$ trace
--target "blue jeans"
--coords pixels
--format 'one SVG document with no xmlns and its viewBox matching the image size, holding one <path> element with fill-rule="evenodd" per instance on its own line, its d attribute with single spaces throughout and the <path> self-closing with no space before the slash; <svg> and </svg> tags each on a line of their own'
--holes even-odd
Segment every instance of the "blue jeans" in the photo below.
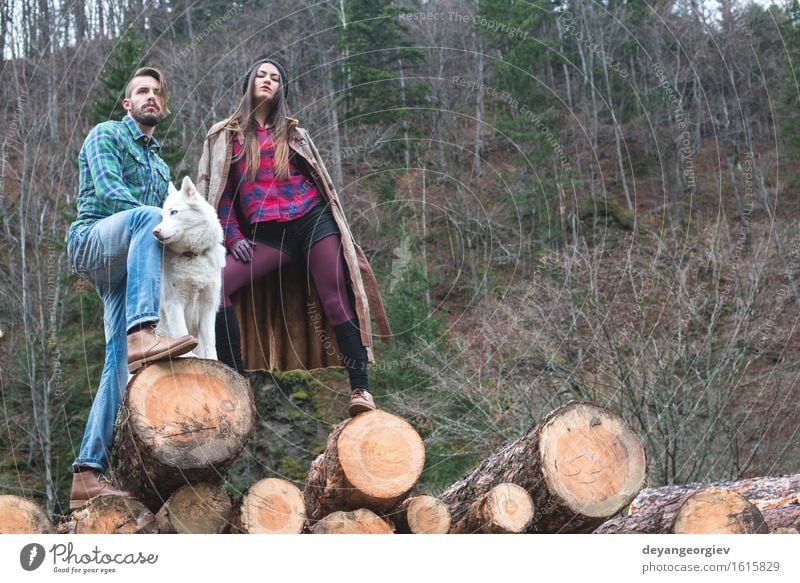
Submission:
<svg viewBox="0 0 800 583">
<path fill-rule="evenodd" d="M 79 453 L 73 464 L 73 472 L 80 467 L 88 467 L 105 471 L 112 442 L 115 419 L 124 394 L 128 376 L 127 357 L 127 332 L 138 324 L 157 321 L 160 296 L 162 247 L 151 232 L 161 221 L 161 209 L 149 205 L 124 211 L 79 228 L 70 233 L 67 243 L 68 253 L 72 266 L 79 275 L 93 285 L 103 301 L 106 345 L 105 363 L 98 390 L 93 401 Z"/>
</svg>

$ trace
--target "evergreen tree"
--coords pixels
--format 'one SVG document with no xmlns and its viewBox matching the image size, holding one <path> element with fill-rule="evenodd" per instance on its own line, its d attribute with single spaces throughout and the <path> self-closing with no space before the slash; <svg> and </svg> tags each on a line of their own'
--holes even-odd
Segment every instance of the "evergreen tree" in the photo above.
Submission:
<svg viewBox="0 0 800 583">
<path fill-rule="evenodd" d="M 123 28 L 123 32 L 113 49 L 98 77 L 99 89 L 89 103 L 87 110 L 87 119 L 93 125 L 109 120 L 120 120 L 127 114 L 122 105 L 126 85 L 137 69 L 147 66 L 145 44 L 135 26 L 131 24 Z M 183 159 L 187 148 L 181 146 L 180 132 L 181 128 L 180 121 L 171 114 L 161 121 L 155 135 L 162 146 L 160 155 L 171 168 L 177 168 Z"/>
<path fill-rule="evenodd" d="M 377 124 L 388 126 L 394 123 L 401 129 L 399 134 L 404 140 L 388 141 L 387 151 L 392 157 L 414 142 L 407 139 L 415 133 L 413 120 L 419 117 L 418 107 L 425 104 L 430 91 L 427 84 L 410 80 L 413 70 L 424 63 L 425 57 L 423 50 L 412 47 L 412 41 L 406 25 L 400 18 L 402 9 L 389 0 L 346 0 L 339 43 L 344 57 L 338 76 L 339 83 L 343 86 L 345 96 L 344 111 L 348 129 L 353 130 L 364 124 Z"/>
<path fill-rule="evenodd" d="M 98 76 L 99 89 L 89 103 L 87 110 L 88 121 L 93 125 L 112 119 L 121 119 L 126 113 L 122 105 L 125 87 L 134 72 L 143 65 L 142 56 L 145 45 L 133 24 L 124 27 L 122 35 L 114 46 L 105 65 Z"/>
<path fill-rule="evenodd" d="M 788 6 L 780 27 L 785 49 L 781 73 L 782 80 L 780 94 L 779 112 L 780 116 L 779 131 L 784 143 L 786 152 L 790 159 L 797 160 L 800 149 L 800 0 L 793 0 Z M 798 177 L 793 179 L 798 182 Z"/>
</svg>

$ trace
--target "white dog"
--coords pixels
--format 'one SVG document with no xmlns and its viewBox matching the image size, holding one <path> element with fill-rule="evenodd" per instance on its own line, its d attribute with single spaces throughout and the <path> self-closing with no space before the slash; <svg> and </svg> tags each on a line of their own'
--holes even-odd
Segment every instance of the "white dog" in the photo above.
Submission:
<svg viewBox="0 0 800 583">
<path fill-rule="evenodd" d="M 221 289 L 221 271 L 225 263 L 225 250 L 223 246 L 223 231 L 215 209 L 199 194 L 190 178 L 185 176 L 179 191 L 170 183 L 167 197 L 162 210 L 162 222 L 152 231 L 156 238 L 164 244 L 159 332 L 174 337 L 191 334 L 197 338 L 198 345 L 193 354 L 202 358 L 217 359 L 215 344 L 215 319 L 219 304 Z"/>
</svg>

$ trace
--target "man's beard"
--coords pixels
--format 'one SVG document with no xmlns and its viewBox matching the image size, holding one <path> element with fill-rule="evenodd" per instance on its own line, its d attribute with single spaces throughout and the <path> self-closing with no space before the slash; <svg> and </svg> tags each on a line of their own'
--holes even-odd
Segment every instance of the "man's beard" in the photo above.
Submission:
<svg viewBox="0 0 800 583">
<path fill-rule="evenodd" d="M 140 124 L 147 127 L 154 127 L 163 119 L 164 115 L 160 110 L 155 112 L 146 112 L 142 109 L 137 109 L 133 108 L 131 112 L 133 119 Z"/>
</svg>

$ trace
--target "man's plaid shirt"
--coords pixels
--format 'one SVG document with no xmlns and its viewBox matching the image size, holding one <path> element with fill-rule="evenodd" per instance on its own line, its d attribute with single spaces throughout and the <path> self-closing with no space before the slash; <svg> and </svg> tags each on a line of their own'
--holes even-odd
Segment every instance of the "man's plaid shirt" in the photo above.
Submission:
<svg viewBox="0 0 800 583">
<path fill-rule="evenodd" d="M 146 205 L 161 207 L 166 196 L 170 173 L 168 166 L 159 156 L 160 145 L 156 139 L 146 136 L 130 116 L 126 115 L 122 121 L 109 121 L 96 125 L 86 137 L 79 155 L 79 189 L 77 201 L 78 215 L 70 228 L 70 235 L 80 227 L 122 211 Z"/>
</svg>

